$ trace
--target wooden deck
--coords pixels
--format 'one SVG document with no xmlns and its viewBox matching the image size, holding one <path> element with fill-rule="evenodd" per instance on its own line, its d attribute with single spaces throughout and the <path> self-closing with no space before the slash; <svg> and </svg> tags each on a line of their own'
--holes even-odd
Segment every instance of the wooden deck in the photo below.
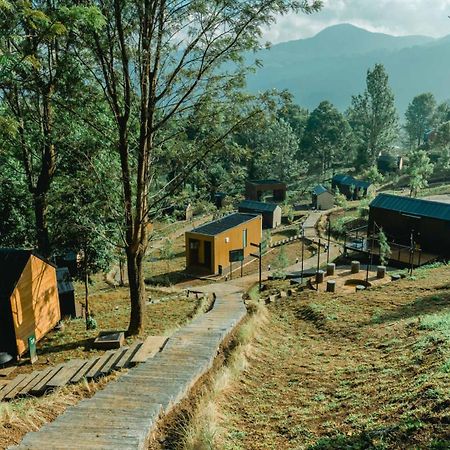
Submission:
<svg viewBox="0 0 450 450">
<path fill-rule="evenodd" d="M 32 395 L 41 395 L 50 390 L 69 384 L 77 383 L 84 378 L 90 380 L 106 375 L 115 370 L 131 367 L 144 362 L 148 359 L 155 356 L 164 346 L 169 337 L 161 336 L 150 336 L 143 342 L 138 342 L 134 344 L 129 348 L 128 347 L 106 352 L 103 356 L 95 357 L 89 360 L 72 360 L 66 363 L 40 371 L 35 371 L 29 374 L 23 374 L 19 375 L 11 381 L 0 384 L 0 400 L 7 401 L 20 397 Z"/>
<path fill-rule="evenodd" d="M 220 346 L 226 336 L 230 333 L 247 313 L 240 294 L 231 294 L 222 298 L 217 298 L 211 311 L 194 319 L 191 323 L 175 332 L 162 351 L 130 371 L 95 394 L 92 398 L 84 400 L 70 408 L 53 422 L 42 427 L 39 431 L 28 433 L 20 445 L 10 448 L 43 450 L 54 449 L 144 449 L 159 417 L 170 410 L 185 397 L 197 380 L 211 368 Z M 143 359 L 139 348 L 132 357 L 137 360 Z"/>
</svg>

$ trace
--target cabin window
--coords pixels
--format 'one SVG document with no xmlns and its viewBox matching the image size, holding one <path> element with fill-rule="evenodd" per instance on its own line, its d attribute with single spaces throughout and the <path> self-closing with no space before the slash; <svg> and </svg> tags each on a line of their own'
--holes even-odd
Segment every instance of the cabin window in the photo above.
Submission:
<svg viewBox="0 0 450 450">
<path fill-rule="evenodd" d="M 246 248 L 247 246 L 247 231 L 249 230 L 245 229 L 243 231 L 243 248 Z"/>
</svg>

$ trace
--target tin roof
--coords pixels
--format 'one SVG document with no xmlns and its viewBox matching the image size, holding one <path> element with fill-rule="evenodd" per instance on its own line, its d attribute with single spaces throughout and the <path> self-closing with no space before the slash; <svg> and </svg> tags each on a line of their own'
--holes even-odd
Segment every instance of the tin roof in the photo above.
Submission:
<svg viewBox="0 0 450 450">
<path fill-rule="evenodd" d="M 319 195 L 325 192 L 329 192 L 328 191 L 323 185 L 318 185 L 314 187 L 312 192 L 316 195 Z"/>
<path fill-rule="evenodd" d="M 234 213 L 220 219 L 213 221 L 201 226 L 194 229 L 190 232 L 212 236 L 220 234 L 230 229 L 249 221 L 253 220 L 258 215 L 254 214 Z"/>
<path fill-rule="evenodd" d="M 362 180 L 359 180 L 353 177 L 353 176 L 341 174 L 338 174 L 333 177 L 333 182 L 339 184 L 347 186 L 354 186 L 358 188 L 360 188 L 367 189 L 371 184 L 370 182 Z"/>
<path fill-rule="evenodd" d="M 426 217 L 433 218 L 450 222 L 450 204 L 444 202 L 440 202 L 414 198 L 393 195 L 391 194 L 380 194 L 370 203 L 370 207 L 385 209 L 422 217 Z"/>
<path fill-rule="evenodd" d="M 265 212 L 273 212 L 279 207 L 277 204 L 261 202 L 249 200 L 244 200 L 239 203 L 238 208 L 239 209 L 248 209 L 253 211 L 262 213 Z"/>
</svg>

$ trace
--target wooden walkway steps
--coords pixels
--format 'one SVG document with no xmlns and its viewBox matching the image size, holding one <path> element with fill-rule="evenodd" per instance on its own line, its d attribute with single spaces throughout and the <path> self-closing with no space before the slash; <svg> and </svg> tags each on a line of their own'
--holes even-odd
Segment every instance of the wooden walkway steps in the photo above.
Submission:
<svg viewBox="0 0 450 450">
<path fill-rule="evenodd" d="M 132 367 L 138 364 L 143 363 L 148 359 L 153 357 L 163 348 L 169 337 L 161 336 L 149 336 L 142 342 L 137 342 L 130 346 L 107 352 L 103 355 L 86 360 L 77 359 L 40 371 L 35 371 L 29 374 L 21 374 L 12 380 L 8 381 L 1 381 L 0 388 L 0 400 L 7 401 L 28 395 L 41 395 L 49 390 L 78 382 L 85 378 L 89 380 L 94 379 L 108 374 L 115 370 Z"/>
<path fill-rule="evenodd" d="M 192 387 L 201 376 L 211 369 L 221 343 L 233 330 L 247 313 L 240 294 L 231 294 L 222 298 L 217 298 L 211 311 L 194 319 L 190 324 L 176 331 L 165 345 L 164 351 L 156 353 L 144 362 L 144 351 L 154 354 L 152 343 L 143 344 L 133 352 L 131 348 L 118 359 L 142 362 L 120 378 L 108 384 L 91 398 L 83 400 L 76 405 L 69 408 L 53 422 L 44 425 L 39 431 L 28 433 L 20 444 L 10 448 L 23 450 L 72 449 L 106 449 L 110 450 L 145 449 L 149 438 L 162 414 L 166 414 L 187 395 Z"/>
</svg>

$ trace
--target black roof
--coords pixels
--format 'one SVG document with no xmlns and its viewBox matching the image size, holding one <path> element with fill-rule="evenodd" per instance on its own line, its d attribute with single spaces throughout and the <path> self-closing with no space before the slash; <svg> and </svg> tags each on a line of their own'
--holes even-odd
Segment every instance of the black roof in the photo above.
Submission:
<svg viewBox="0 0 450 450">
<path fill-rule="evenodd" d="M 370 207 L 385 209 L 422 217 L 426 217 L 438 219 L 450 222 L 450 204 L 448 203 L 427 200 L 381 193 L 370 203 Z"/>
<path fill-rule="evenodd" d="M 262 213 L 265 212 L 273 212 L 279 207 L 277 204 L 261 202 L 249 200 L 244 200 L 239 203 L 238 208 L 239 209 L 246 209 Z"/>
<path fill-rule="evenodd" d="M 233 213 L 220 219 L 213 221 L 201 226 L 194 229 L 191 232 L 205 235 L 214 236 L 219 234 L 244 223 L 252 220 L 259 215 L 256 214 Z"/>
<path fill-rule="evenodd" d="M 354 186 L 358 188 L 360 188 L 367 189 L 371 184 L 370 182 L 362 180 L 358 180 L 352 176 L 348 175 L 340 174 L 338 174 L 333 177 L 332 182 L 338 184 L 348 186 Z"/>
<path fill-rule="evenodd" d="M 283 185 L 287 184 L 279 180 L 273 179 L 258 179 L 256 180 L 248 180 L 247 182 L 251 184 L 258 185 L 262 185 L 266 184 L 269 185 L 276 184 Z"/>
<path fill-rule="evenodd" d="M 33 252 L 30 250 L 21 250 L 4 248 L 0 248 L 0 298 L 9 298 L 13 292 L 28 261 Z"/>
<path fill-rule="evenodd" d="M 315 195 L 319 195 L 325 192 L 329 192 L 328 191 L 323 185 L 318 185 L 313 188 L 313 192 Z"/>
<path fill-rule="evenodd" d="M 57 268 L 56 272 L 57 276 L 58 294 L 62 294 L 75 291 L 74 290 L 74 288 L 69 270 L 67 267 L 59 267 L 61 268 Z"/>
</svg>

